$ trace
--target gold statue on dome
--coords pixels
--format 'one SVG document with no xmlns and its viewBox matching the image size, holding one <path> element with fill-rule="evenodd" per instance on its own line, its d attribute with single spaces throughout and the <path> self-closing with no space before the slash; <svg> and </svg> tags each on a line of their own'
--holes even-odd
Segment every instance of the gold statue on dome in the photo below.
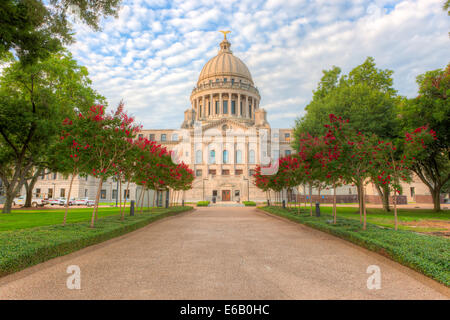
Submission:
<svg viewBox="0 0 450 320">
<path fill-rule="evenodd" d="M 223 30 L 219 31 L 219 32 L 223 33 L 224 37 L 224 40 L 227 40 L 226 35 L 229 33 L 231 33 L 231 31 L 221 31 Z"/>
</svg>

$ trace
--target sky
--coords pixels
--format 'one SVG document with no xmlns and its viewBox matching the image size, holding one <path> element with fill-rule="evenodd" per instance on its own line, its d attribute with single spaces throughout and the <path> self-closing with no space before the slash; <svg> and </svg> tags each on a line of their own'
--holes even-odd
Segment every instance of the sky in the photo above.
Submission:
<svg viewBox="0 0 450 320">
<path fill-rule="evenodd" d="M 417 94 L 416 76 L 429 70 L 444 68 L 450 61 L 450 18 L 442 8 L 444 0 L 410 0 L 406 1 L 378 0 L 288 0 L 221 0 L 183 0 L 179 1 L 151 0 L 124 0 L 117 19 L 110 17 L 102 21 L 102 31 L 95 32 L 83 25 L 75 24 L 77 42 L 69 48 L 79 63 L 87 67 L 95 89 L 107 98 L 110 107 L 115 107 L 122 98 L 127 109 L 146 129 L 179 128 L 184 118 L 184 111 L 191 107 L 189 97 L 204 64 L 216 55 L 223 36 L 218 30 L 230 30 L 228 37 L 234 55 L 240 58 L 248 67 L 261 96 L 260 107 L 266 109 L 268 121 L 273 128 L 289 128 L 294 126 L 296 118 L 302 116 L 322 75 L 322 71 L 338 65 L 345 74 L 369 57 L 373 56 L 378 68 L 394 70 L 394 86 L 402 96 L 413 97 Z"/>
</svg>

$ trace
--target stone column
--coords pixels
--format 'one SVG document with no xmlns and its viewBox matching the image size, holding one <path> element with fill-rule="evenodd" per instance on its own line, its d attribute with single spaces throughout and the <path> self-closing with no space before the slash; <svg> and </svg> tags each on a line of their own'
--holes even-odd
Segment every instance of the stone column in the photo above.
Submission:
<svg viewBox="0 0 450 320">
<path fill-rule="evenodd" d="M 202 113 L 202 117 L 205 118 L 206 118 L 206 110 L 205 101 L 205 97 L 203 94 L 202 99 L 202 109 L 203 107 Z"/>
<path fill-rule="evenodd" d="M 249 101 L 249 97 L 247 94 L 246 98 L 244 110 L 244 115 L 247 119 L 249 115 L 248 112 Z"/>
<path fill-rule="evenodd" d="M 238 107 L 237 105 L 238 115 L 237 113 L 238 117 L 241 117 L 241 95 L 242 94 L 238 93 Z"/>
<path fill-rule="evenodd" d="M 210 94 L 210 106 L 211 114 L 209 115 L 214 115 L 214 114 L 215 110 L 214 112 L 215 106 L 213 104 L 213 96 L 214 95 Z"/>
</svg>

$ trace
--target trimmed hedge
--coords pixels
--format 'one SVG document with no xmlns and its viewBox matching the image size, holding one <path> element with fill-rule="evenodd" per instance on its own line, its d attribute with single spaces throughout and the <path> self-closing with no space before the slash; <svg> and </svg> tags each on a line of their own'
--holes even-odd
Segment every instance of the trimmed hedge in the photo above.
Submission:
<svg viewBox="0 0 450 320">
<path fill-rule="evenodd" d="M 320 217 L 310 217 L 309 213 L 297 214 L 295 209 L 285 209 L 278 207 L 260 207 L 266 212 L 271 213 L 331 234 L 354 243 L 375 252 L 379 253 L 415 270 L 447 286 L 450 286 L 450 240 L 446 238 L 416 233 L 410 231 L 396 230 L 389 228 L 384 228 L 371 224 L 367 223 L 367 228 L 364 232 L 359 222 L 351 219 L 339 218 L 339 212 L 338 215 L 337 224 L 332 224 L 332 215 L 323 215 Z"/>
<path fill-rule="evenodd" d="M 65 255 L 81 249 L 122 235 L 140 228 L 162 218 L 194 209 L 191 207 L 170 207 L 172 208 L 159 210 L 155 213 L 148 212 L 142 214 L 136 213 L 135 216 L 125 216 L 125 220 L 121 221 L 118 215 L 99 218 L 96 224 L 95 228 L 89 228 L 90 222 L 84 222 L 69 224 L 64 227 L 61 225 L 45 226 L 33 228 L 0 232 L 0 277 L 10 274 L 53 258 Z"/>
<path fill-rule="evenodd" d="M 211 201 L 198 201 L 196 205 L 199 207 L 205 207 L 209 206 L 210 202 Z"/>
<path fill-rule="evenodd" d="M 246 206 L 256 206 L 256 203 L 253 201 L 242 201 L 242 203 Z"/>
</svg>

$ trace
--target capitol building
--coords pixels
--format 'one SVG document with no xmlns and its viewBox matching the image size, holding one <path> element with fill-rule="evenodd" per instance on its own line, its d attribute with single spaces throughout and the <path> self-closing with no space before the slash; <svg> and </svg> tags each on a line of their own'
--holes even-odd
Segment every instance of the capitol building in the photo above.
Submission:
<svg viewBox="0 0 450 320">
<path fill-rule="evenodd" d="M 184 120 L 179 129 L 143 129 L 138 135 L 159 143 L 172 151 L 176 158 L 188 164 L 195 174 L 195 178 L 192 189 L 184 192 L 183 199 L 188 202 L 206 200 L 220 202 L 239 202 L 249 200 L 260 202 L 267 200 L 267 194 L 254 186 L 252 176 L 257 165 L 275 163 L 278 158 L 289 155 L 293 152 L 291 145 L 294 130 L 290 128 L 274 129 L 268 124 L 266 111 L 260 106 L 261 96 L 245 63 L 233 54 L 230 43 L 224 31 L 224 37 L 220 44 L 218 54 L 209 60 L 202 69 L 190 96 L 190 107 L 184 113 Z M 68 197 L 70 178 L 64 177 L 58 173 L 49 173 L 38 179 L 32 194 L 49 198 Z M 90 176 L 74 178 L 71 198 L 86 198 L 95 199 L 98 182 L 96 178 Z M 116 202 L 119 190 L 117 181 L 110 177 L 103 185 L 100 196 L 100 202 Z M 419 201 L 417 197 L 431 198 L 424 184 L 417 180 L 406 187 L 405 201 Z M 337 189 L 338 202 L 357 202 L 355 186 L 342 186 Z M 122 190 L 122 200 L 125 195 L 131 200 L 137 200 L 141 188 L 131 183 L 128 190 Z M 369 202 L 380 202 L 374 186 L 370 184 L 365 191 Z M 332 190 L 322 190 L 320 197 L 321 201 L 330 202 Z M 162 199 L 167 195 L 165 191 L 157 193 L 158 206 L 162 204 Z M 299 190 L 292 190 L 293 194 L 309 193 L 303 185 Z M 146 195 L 153 206 L 153 191 Z M 313 201 L 319 196 L 317 190 L 313 190 Z"/>
</svg>

